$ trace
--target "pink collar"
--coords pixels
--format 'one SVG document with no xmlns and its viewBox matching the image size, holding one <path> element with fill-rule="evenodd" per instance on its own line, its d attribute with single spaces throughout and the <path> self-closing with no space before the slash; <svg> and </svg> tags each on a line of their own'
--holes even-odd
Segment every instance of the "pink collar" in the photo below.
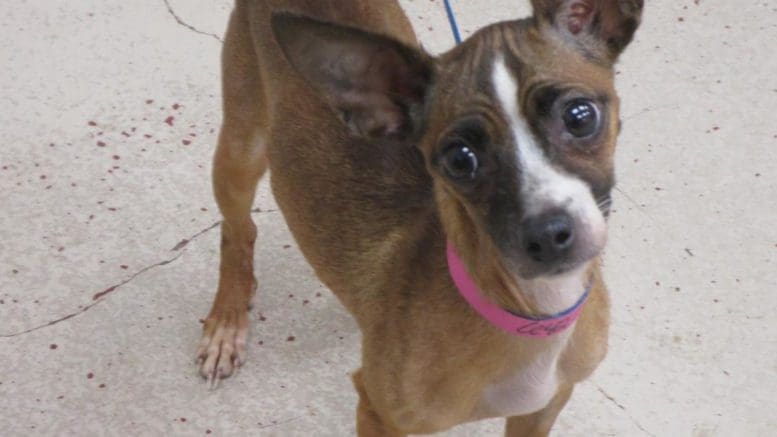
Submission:
<svg viewBox="0 0 777 437">
<path fill-rule="evenodd" d="M 447 248 L 447 258 L 449 271 L 460 293 L 475 311 L 492 324 L 510 334 L 534 338 L 545 338 L 562 332 L 574 324 L 579 317 L 591 289 L 592 283 L 587 286 L 583 295 L 574 306 L 558 314 L 544 318 L 533 318 L 516 315 L 490 302 L 481 295 L 476 285 L 466 270 L 464 264 L 458 255 L 452 243 L 448 241 Z"/>
</svg>

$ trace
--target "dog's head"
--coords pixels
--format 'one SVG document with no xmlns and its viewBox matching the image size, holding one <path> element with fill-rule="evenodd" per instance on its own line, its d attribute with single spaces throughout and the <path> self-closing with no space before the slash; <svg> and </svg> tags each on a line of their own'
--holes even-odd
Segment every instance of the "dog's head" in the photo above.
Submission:
<svg viewBox="0 0 777 437">
<path fill-rule="evenodd" d="M 613 64 L 631 40 L 640 20 L 644 0 L 532 0 L 534 15 L 531 19 L 498 23 L 482 29 L 460 45 L 436 58 L 384 36 L 299 17 L 280 15 L 273 18 L 274 32 L 288 60 L 329 102 L 354 135 L 413 141 L 419 146 L 434 181 L 436 199 L 446 231 L 459 248 L 482 257 L 498 257 L 506 269 L 525 279 L 551 276 L 582 267 L 599 254 L 606 242 L 606 220 L 613 183 L 613 155 L 619 128 L 619 101 L 615 92 Z"/>
</svg>

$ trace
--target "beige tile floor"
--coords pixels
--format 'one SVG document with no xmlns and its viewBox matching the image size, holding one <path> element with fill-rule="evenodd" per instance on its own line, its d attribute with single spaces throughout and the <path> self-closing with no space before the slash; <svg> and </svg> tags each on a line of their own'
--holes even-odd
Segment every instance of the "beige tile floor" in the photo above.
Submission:
<svg viewBox="0 0 777 437">
<path fill-rule="evenodd" d="M 256 202 L 262 235 L 257 251 L 263 323 L 254 312 L 248 365 L 216 391 L 209 391 L 195 373 L 191 357 L 215 287 L 219 216 L 209 189 L 209 164 L 220 119 L 219 53 L 229 0 L 21 0 L 0 2 L 0 132 L 4 141 L 0 151 L 0 435 L 206 435 L 325 436 L 353 435 L 355 397 L 347 374 L 357 366 L 359 336 L 351 319 L 316 279 L 297 251 L 264 183 Z M 620 183 L 605 266 L 614 304 L 610 355 L 591 380 L 581 385 L 556 425 L 557 436 L 769 436 L 777 429 L 777 114 L 777 4 L 770 0 L 651 0 L 635 43 L 618 67 L 625 125 L 617 158 Z M 404 0 L 406 8 L 427 48 L 437 53 L 453 45 L 440 0 Z M 491 21 L 527 15 L 527 0 L 458 0 L 453 2 L 466 35 Z M 447 436 L 501 435 L 501 421 L 489 421 L 453 429 Z"/>
</svg>

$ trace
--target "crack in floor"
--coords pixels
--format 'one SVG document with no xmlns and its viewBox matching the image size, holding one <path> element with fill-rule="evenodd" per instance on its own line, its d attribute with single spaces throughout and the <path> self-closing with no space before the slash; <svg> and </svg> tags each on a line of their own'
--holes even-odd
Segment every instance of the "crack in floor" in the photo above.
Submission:
<svg viewBox="0 0 777 437">
<path fill-rule="evenodd" d="M 19 332 L 8 334 L 0 334 L 0 338 L 10 338 L 20 336 L 26 334 L 48 327 L 55 325 L 85 313 L 105 300 L 102 298 L 128 283 L 149 270 L 169 264 L 181 257 L 184 253 L 180 253 L 172 258 L 144 267 L 126 279 L 99 292 L 94 294 L 92 299 L 93 301 L 91 304 L 84 306 L 77 311 L 40 325 Z"/>
<path fill-rule="evenodd" d="M 171 251 L 179 253 L 173 257 L 142 268 L 127 278 L 94 294 L 92 297 L 93 302 L 88 305 L 81 307 L 79 310 L 43 324 L 18 332 L 7 334 L 0 334 L 0 338 L 12 338 L 26 334 L 55 325 L 85 313 L 105 300 L 106 296 L 132 281 L 143 274 L 153 269 L 171 264 L 183 255 L 183 249 L 190 243 L 220 225 L 223 221 L 218 221 L 187 238 L 181 240 Z M 251 214 L 262 213 L 273 213 L 278 211 L 277 209 L 263 210 L 260 208 L 251 209 Z"/>
<path fill-rule="evenodd" d="M 595 383 L 593 384 L 601 394 L 625 413 L 626 415 L 636 427 L 646 434 L 652 437 L 656 437 L 655 435 L 643 427 L 628 411 L 624 405 L 619 402 L 611 395 L 606 392 L 602 387 Z"/>
<path fill-rule="evenodd" d="M 183 26 L 196 33 L 208 36 L 215 38 L 219 42 L 223 43 L 223 39 L 219 36 L 213 33 L 206 32 L 198 29 L 192 25 L 187 23 L 176 14 L 168 0 L 163 0 L 166 6 L 169 13 L 175 20 L 179 25 Z"/>
</svg>

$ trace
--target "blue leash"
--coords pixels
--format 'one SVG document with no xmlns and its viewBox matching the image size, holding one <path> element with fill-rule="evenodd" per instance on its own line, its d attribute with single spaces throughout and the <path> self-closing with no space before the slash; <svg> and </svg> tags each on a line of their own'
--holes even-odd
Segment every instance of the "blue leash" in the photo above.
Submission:
<svg viewBox="0 0 777 437">
<path fill-rule="evenodd" d="M 461 38 L 454 12 L 450 4 L 450 0 L 444 0 L 444 3 L 449 21 L 452 31 L 454 39 L 457 44 L 461 43 Z"/>
</svg>

